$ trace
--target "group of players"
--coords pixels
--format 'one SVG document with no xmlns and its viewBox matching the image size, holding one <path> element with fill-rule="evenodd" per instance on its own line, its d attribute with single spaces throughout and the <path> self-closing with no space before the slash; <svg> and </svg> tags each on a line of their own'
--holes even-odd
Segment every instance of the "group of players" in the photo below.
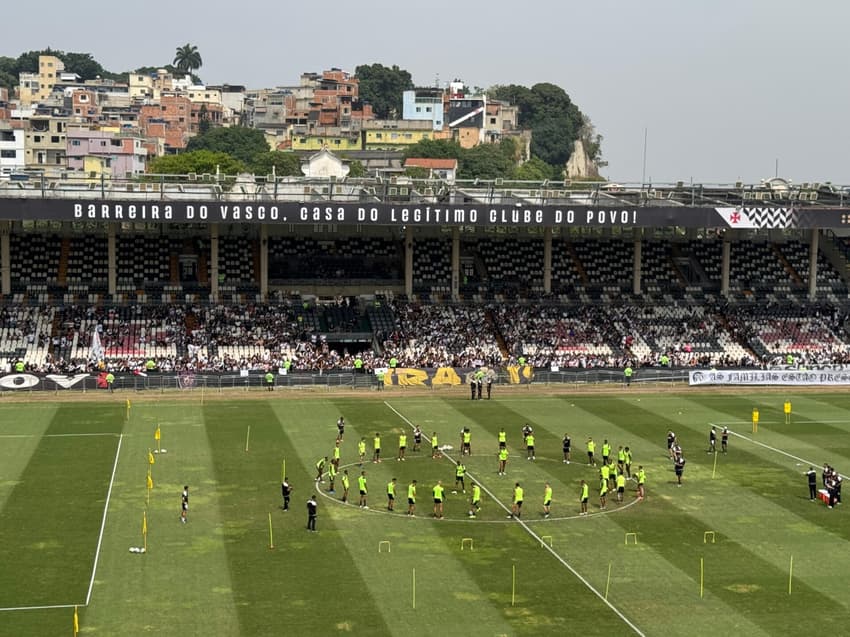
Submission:
<svg viewBox="0 0 850 637">
<path fill-rule="evenodd" d="M 828 495 L 827 505 L 831 509 L 841 503 L 841 494 L 842 478 L 839 472 L 833 467 L 825 463 L 822 470 L 822 480 L 823 486 Z M 811 466 L 806 473 L 808 480 L 810 496 L 810 500 L 817 500 L 816 472 Z"/>
<path fill-rule="evenodd" d="M 629 446 L 619 446 L 616 454 L 607 439 L 603 442 L 599 479 L 600 511 L 607 508 L 608 493 L 615 493 L 617 502 L 623 502 L 626 480 L 634 480 L 637 484 L 637 497 L 642 500 L 645 496 L 646 473 L 641 465 L 632 476 L 632 461 Z M 345 431 L 345 419 L 341 416 L 337 422 L 337 434 L 331 456 L 320 457 L 316 463 L 316 484 L 324 484 L 327 477 L 327 492 L 335 495 L 338 479 L 342 490 L 340 500 L 348 503 L 351 484 L 348 468 L 340 471 L 340 453 Z M 472 454 L 472 433 L 467 426 L 460 430 L 459 439 L 460 457 L 455 461 L 445 452 L 452 447 L 441 446 L 437 432 L 432 433 L 429 440 L 432 459 L 448 458 L 455 466 L 452 494 L 467 494 L 467 471 L 463 458 Z M 369 488 L 366 472 L 363 466 L 367 461 L 367 440 L 364 436 L 357 443 L 360 473 L 357 477 L 358 506 L 367 510 Z M 503 426 L 498 433 L 497 475 L 506 476 L 509 456 L 506 431 Z M 441 479 L 431 489 L 433 501 L 433 517 L 441 520 L 444 516 L 444 504 L 447 498 L 447 488 Z M 470 481 L 468 518 L 476 518 L 480 510 L 482 489 L 478 483 Z M 521 518 L 525 489 L 516 481 L 508 518 Z M 521 432 L 528 461 L 536 461 L 534 429 L 526 422 Z M 407 515 L 415 518 L 418 492 L 417 480 L 412 480 L 407 486 Z M 587 515 L 591 488 L 587 480 L 581 480 L 579 493 L 580 515 Z M 383 442 L 380 433 L 376 431 L 371 444 L 371 463 L 383 463 L 382 450 Z M 386 485 L 387 511 L 395 511 L 395 503 L 399 486 L 395 476 Z M 543 488 L 542 517 L 550 517 L 553 494 L 552 485 L 546 481 Z M 397 462 L 405 462 L 409 436 L 403 431 L 398 437 Z M 417 424 L 412 431 L 412 451 L 417 452 L 421 449 L 424 434 Z M 571 464 L 571 437 L 564 433 L 562 444 L 564 464 Z M 286 477 L 282 483 L 283 509 L 288 511 L 292 488 Z M 595 443 L 590 437 L 587 444 L 589 466 L 596 467 Z"/>
</svg>

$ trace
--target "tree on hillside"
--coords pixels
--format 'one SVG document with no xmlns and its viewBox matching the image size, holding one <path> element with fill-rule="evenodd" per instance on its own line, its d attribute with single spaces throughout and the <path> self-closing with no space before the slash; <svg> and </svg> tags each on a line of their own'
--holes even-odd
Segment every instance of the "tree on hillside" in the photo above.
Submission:
<svg viewBox="0 0 850 637">
<path fill-rule="evenodd" d="M 395 65 L 387 67 L 379 63 L 357 66 L 355 70 L 355 76 L 359 81 L 359 95 L 360 99 L 371 104 L 376 117 L 380 119 L 396 119 L 401 118 L 403 109 L 403 92 L 414 87 L 411 74 Z"/>
<path fill-rule="evenodd" d="M 424 139 L 405 148 L 404 153 L 404 159 L 413 158 L 460 159 L 463 154 L 464 150 L 456 141 L 440 139 L 438 140 Z"/>
<path fill-rule="evenodd" d="M 495 86 L 488 92 L 493 98 L 510 102 L 519 107 L 518 125 L 525 128 L 532 128 L 531 154 L 554 166 L 563 166 L 572 153 L 574 142 L 582 137 L 586 118 L 562 88 L 550 83 L 539 83 L 529 88 L 517 85 Z M 601 151 L 600 139 L 593 139 L 597 143 L 593 149 L 598 156 Z"/>
<path fill-rule="evenodd" d="M 558 180 L 563 179 L 563 170 L 559 171 L 542 160 L 538 157 L 532 157 L 532 158 L 514 169 L 512 179 L 523 181 L 539 181 L 556 179 Z"/>
<path fill-rule="evenodd" d="M 197 46 L 188 43 L 180 47 L 177 47 L 175 56 L 173 63 L 177 70 L 188 75 L 202 66 L 203 62 Z"/>
<path fill-rule="evenodd" d="M 493 179 L 510 177 L 513 173 L 516 164 L 515 155 L 516 148 L 513 140 L 504 140 L 499 144 L 481 144 L 472 148 L 464 150 L 459 162 L 458 179 Z"/>
<path fill-rule="evenodd" d="M 233 175 L 245 172 L 245 164 L 227 153 L 221 152 L 213 152 L 206 149 L 193 152 L 188 152 L 175 155 L 167 155 L 154 158 L 149 164 L 148 173 L 155 174 L 172 174 L 185 175 L 191 173 L 212 175 L 217 173 Z"/>
<path fill-rule="evenodd" d="M 248 166 L 249 170 L 256 175 L 270 175 L 274 172 L 275 176 L 302 176 L 300 159 L 294 152 L 274 151 L 256 153 Z"/>
<path fill-rule="evenodd" d="M 205 134 L 196 136 L 190 139 L 187 145 L 187 151 L 207 150 L 226 153 L 249 165 L 257 154 L 269 152 L 269 146 L 262 131 L 251 128 L 237 126 L 235 127 L 226 127 L 212 128 Z"/>
</svg>

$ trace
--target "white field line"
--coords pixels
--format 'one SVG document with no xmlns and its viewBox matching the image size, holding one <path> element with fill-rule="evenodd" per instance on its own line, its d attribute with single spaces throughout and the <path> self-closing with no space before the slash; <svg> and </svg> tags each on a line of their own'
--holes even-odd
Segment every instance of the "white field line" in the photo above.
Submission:
<svg viewBox="0 0 850 637">
<path fill-rule="evenodd" d="M 35 433 L 31 434 L 0 434 L 0 438 L 28 438 L 32 437 L 49 438 L 74 437 L 86 437 L 109 436 L 117 437 L 122 434 L 107 432 L 102 432 L 98 433 L 80 433 L 58 434 L 45 434 L 43 435 Z"/>
<path fill-rule="evenodd" d="M 107 518 L 108 509 L 112 491 L 120 453 L 121 446 L 123 439 L 123 432 L 119 437 L 111 476 L 106 499 L 96 550 L 91 577 L 85 601 L 85 606 L 89 606 L 96 574 L 105 526 Z"/>
<path fill-rule="evenodd" d="M 37 610 L 56 609 L 69 608 L 73 608 L 82 605 L 78 604 L 61 604 L 59 605 L 51 605 L 33 606 L 11 607 L 0 608 L 0 612 L 16 611 Z"/>
<path fill-rule="evenodd" d="M 808 465 L 812 467 L 820 466 L 820 463 L 807 460 L 782 450 L 758 441 L 746 436 L 730 430 L 729 433 L 742 439 L 769 450 Z M 843 479 L 847 479 L 847 476 L 843 474 L 839 474 Z"/>
<path fill-rule="evenodd" d="M 553 556 L 591 591 L 639 636 L 645 637 L 644 633 L 618 609 L 597 589 L 566 561 L 521 519 L 514 518 L 515 521 L 545 549 Z M 475 480 L 486 494 L 510 515 L 511 510 L 493 494 L 481 480 Z M 385 400 L 385 405 L 413 429 L 415 425 Z M 450 456 L 443 454 L 452 464 L 457 464 Z M 473 475 L 468 472 L 470 478 L 475 479 Z"/>
</svg>

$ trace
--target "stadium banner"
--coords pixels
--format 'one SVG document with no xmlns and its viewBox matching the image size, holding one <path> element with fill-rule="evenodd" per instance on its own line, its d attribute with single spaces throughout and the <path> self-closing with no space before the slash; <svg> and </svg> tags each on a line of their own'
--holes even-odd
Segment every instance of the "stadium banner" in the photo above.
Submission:
<svg viewBox="0 0 850 637">
<path fill-rule="evenodd" d="M 844 208 L 797 209 L 790 207 L 686 207 L 678 206 L 614 207 L 578 205 L 536 205 L 519 202 L 498 205 L 471 203 L 462 204 L 415 202 L 405 204 L 385 203 L 251 201 L 243 202 L 193 200 L 101 199 L 63 198 L 55 193 L 51 198 L 0 198 L 0 220 L 37 220 L 77 222 L 214 223 L 239 225 L 262 224 L 305 224 L 326 223 L 357 226 L 389 226 L 574 227 L 660 227 L 723 228 L 838 228 L 850 225 L 850 216 Z"/>
<path fill-rule="evenodd" d="M 705 386 L 709 385 L 720 386 L 755 385 L 782 386 L 843 386 L 850 385 L 850 371 L 838 371 L 826 369 L 798 370 L 785 369 L 769 370 L 732 370 L 693 371 L 689 372 L 689 386 Z"/>
<path fill-rule="evenodd" d="M 384 378 L 384 385 L 391 385 L 407 387 L 422 387 L 455 386 L 463 384 L 469 384 L 480 369 L 485 375 L 484 382 L 495 382 L 499 376 L 496 371 L 486 367 L 474 368 L 440 367 L 438 368 L 394 368 L 387 369 Z M 526 365 L 521 368 L 517 366 L 510 366 L 505 368 L 509 384 L 529 384 L 533 378 L 533 367 Z"/>
</svg>

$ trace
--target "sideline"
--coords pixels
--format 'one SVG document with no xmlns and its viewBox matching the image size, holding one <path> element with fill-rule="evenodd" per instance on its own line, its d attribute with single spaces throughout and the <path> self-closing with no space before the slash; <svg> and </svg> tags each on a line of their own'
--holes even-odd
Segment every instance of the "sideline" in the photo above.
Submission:
<svg viewBox="0 0 850 637">
<path fill-rule="evenodd" d="M 124 435 L 122 432 L 119 437 L 111 476 L 107 493 L 97 545 L 91 577 L 84 606 L 88 606 L 90 602 L 98 564 L 107 517 L 110 500 L 119 459 L 120 451 Z"/>
<path fill-rule="evenodd" d="M 626 624 L 638 635 L 645 637 L 644 633 L 617 608 L 598 590 L 564 559 L 521 519 L 514 518 L 513 521 L 518 524 L 590 590 Z M 491 499 L 508 513 L 512 513 L 510 508 L 497 498 L 482 481 L 475 479 L 482 489 Z M 413 423 L 385 400 L 385 405 L 412 428 L 414 427 Z M 451 463 L 456 464 L 452 458 L 443 454 Z M 473 474 L 467 473 L 470 477 L 474 479 Z"/>
<path fill-rule="evenodd" d="M 758 441 L 754 439 L 730 430 L 729 433 L 749 442 L 769 450 L 813 467 L 820 466 L 820 463 L 810 461 L 794 455 L 782 450 Z M 847 479 L 847 476 L 843 474 L 839 474 L 843 479 Z"/>
</svg>

